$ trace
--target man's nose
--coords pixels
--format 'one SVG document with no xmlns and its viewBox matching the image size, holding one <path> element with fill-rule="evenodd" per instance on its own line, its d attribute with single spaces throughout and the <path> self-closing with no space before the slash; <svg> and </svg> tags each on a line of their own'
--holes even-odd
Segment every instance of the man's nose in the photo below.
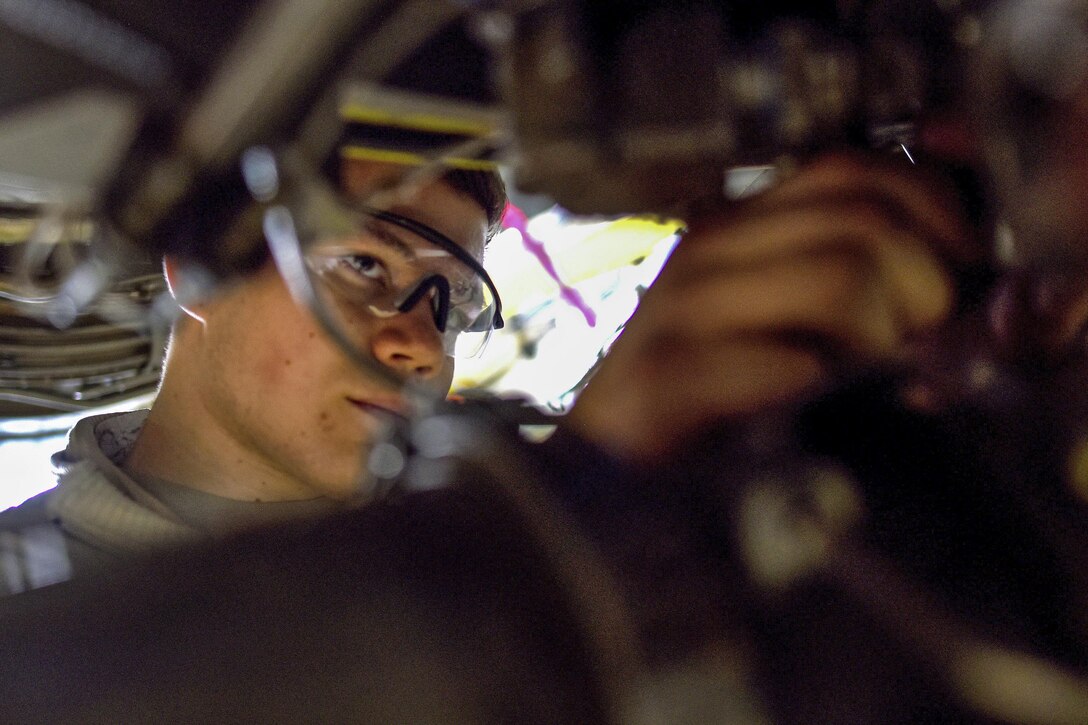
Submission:
<svg viewBox="0 0 1088 725">
<path fill-rule="evenodd" d="M 424 301 L 408 310 L 388 317 L 375 319 L 376 326 L 371 342 L 373 356 L 380 362 L 395 371 L 417 379 L 428 380 L 440 374 L 444 368 L 446 355 L 443 344 L 443 339 L 434 322 L 434 314 L 431 306 Z"/>
</svg>

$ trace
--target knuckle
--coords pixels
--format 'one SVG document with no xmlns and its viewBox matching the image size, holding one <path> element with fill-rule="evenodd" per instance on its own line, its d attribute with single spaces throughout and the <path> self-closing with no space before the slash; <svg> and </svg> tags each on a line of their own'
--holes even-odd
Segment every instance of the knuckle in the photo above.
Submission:
<svg viewBox="0 0 1088 725">
<path fill-rule="evenodd" d="M 870 165 L 855 155 L 841 152 L 827 154 L 814 161 L 811 167 L 815 173 L 820 173 L 830 180 L 852 181 L 864 176 L 870 171 Z"/>
<path fill-rule="evenodd" d="M 812 271 L 813 282 L 822 290 L 821 301 L 830 307 L 851 309 L 860 300 L 871 296 L 873 287 L 877 284 L 877 276 L 873 265 L 866 257 L 851 250 L 840 249 L 833 252 L 823 255 Z"/>
<path fill-rule="evenodd" d="M 894 234 L 901 225 L 896 214 L 886 201 L 870 196 L 862 196 L 845 201 L 837 208 L 831 210 L 840 225 L 851 230 L 861 239 L 882 239 Z"/>
</svg>

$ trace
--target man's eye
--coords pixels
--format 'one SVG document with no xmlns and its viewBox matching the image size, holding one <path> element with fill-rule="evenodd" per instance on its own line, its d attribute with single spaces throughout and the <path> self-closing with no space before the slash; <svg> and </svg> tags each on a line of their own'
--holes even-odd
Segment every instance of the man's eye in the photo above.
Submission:
<svg viewBox="0 0 1088 725">
<path fill-rule="evenodd" d="M 369 255 L 347 255 L 340 258 L 340 264 L 348 268 L 358 276 L 374 280 L 381 280 L 386 278 L 387 274 L 385 266 L 381 261 L 374 257 Z"/>
</svg>

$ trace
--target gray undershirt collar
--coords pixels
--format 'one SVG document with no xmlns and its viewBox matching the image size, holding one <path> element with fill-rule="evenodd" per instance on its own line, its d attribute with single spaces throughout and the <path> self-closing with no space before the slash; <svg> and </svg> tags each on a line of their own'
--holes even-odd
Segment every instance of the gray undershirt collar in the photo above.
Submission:
<svg viewBox="0 0 1088 725">
<path fill-rule="evenodd" d="M 298 501 L 270 502 L 243 501 L 223 497 L 157 478 L 141 476 L 138 483 L 184 523 L 208 535 L 221 536 L 243 529 L 273 525 L 294 520 L 312 518 L 342 510 L 346 505 L 329 497 Z"/>
</svg>

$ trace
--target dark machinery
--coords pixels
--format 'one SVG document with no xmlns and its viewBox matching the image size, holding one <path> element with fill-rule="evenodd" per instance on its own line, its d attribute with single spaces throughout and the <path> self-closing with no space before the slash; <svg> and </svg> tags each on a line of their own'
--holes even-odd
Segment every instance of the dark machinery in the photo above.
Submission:
<svg viewBox="0 0 1088 725">
<path fill-rule="evenodd" d="M 626 471 L 570 440 L 541 448 L 524 443 L 502 404 L 449 411 L 433 402 L 396 444 L 411 454 L 390 499 L 345 517 L 264 533 L 97 582 L 75 582 L 12 600 L 0 640 L 10 715 L 22 720 L 330 719 L 474 722 L 1088 722 L 1088 549 L 1083 502 L 1085 407 L 1083 350 L 1053 349 L 1026 306 L 1015 339 L 995 340 L 985 325 L 988 307 L 998 295 L 1018 299 L 1080 263 L 1084 250 L 1061 219 L 1041 234 L 1029 222 L 1047 199 L 1042 177 L 1050 118 L 1079 81 L 1088 52 L 1083 2 L 1040 2 L 674 2 L 314 3 L 285 1 L 249 4 L 157 3 L 132 10 L 113 3 L 0 2 L 6 54 L 36 60 L 43 72 L 0 86 L 0 109 L 93 88 L 97 101 L 81 107 L 114 133 L 113 155 L 76 178 L 50 178 L 44 161 L 20 160 L 21 202 L 97 220 L 93 264 L 109 266 L 117 246 L 189 256 L 216 278 L 245 273 L 265 257 L 264 247 L 217 243 L 255 205 L 239 161 L 252 146 L 318 171 L 342 138 L 342 100 L 378 85 L 386 98 L 426 100 L 437 114 L 495 118 L 495 132 L 435 145 L 425 161 L 441 166 L 452 154 L 505 154 L 520 189 L 547 193 L 578 213 L 681 213 L 688 202 L 722 194 L 729 166 L 794 162 L 833 147 L 911 154 L 915 132 L 931 117 L 961 112 L 979 118 L 991 158 L 990 172 L 965 178 L 982 229 L 1015 245 L 996 244 L 989 264 L 963 274 L 965 304 L 939 353 L 904 370 L 855 373 L 825 399 L 760 420 L 723 422 L 662 471 Z M 901 405 L 901 389 L 919 378 L 946 392 L 942 405 L 924 414 Z"/>
</svg>

